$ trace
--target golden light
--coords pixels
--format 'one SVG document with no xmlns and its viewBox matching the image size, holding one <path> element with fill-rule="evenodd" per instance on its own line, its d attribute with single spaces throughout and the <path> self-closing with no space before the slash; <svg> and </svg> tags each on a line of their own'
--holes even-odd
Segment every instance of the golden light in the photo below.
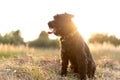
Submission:
<svg viewBox="0 0 120 80">
<path fill-rule="evenodd" d="M 89 32 L 90 28 L 83 27 L 80 21 L 80 19 L 74 18 L 73 21 L 77 28 L 79 32 L 86 41 L 88 40 L 91 34 L 91 33 L 90 30 Z"/>
</svg>

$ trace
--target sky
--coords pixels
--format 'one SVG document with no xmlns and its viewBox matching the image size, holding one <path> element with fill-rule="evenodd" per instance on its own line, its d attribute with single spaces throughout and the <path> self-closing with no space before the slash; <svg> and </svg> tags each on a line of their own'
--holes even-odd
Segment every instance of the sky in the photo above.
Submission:
<svg viewBox="0 0 120 80">
<path fill-rule="evenodd" d="M 19 30 L 21 31 L 21 34 L 24 39 L 24 41 L 28 41 L 36 39 L 42 30 L 49 31 L 47 23 L 51 20 L 52 20 L 54 15 L 58 14 L 67 13 L 73 14 L 75 16 L 73 20 L 78 29 L 82 35 L 83 37 L 87 39 L 91 34 L 96 33 L 105 33 L 112 34 L 120 38 L 120 29 L 119 31 L 120 23 L 120 0 L 0 0 L 0 34 L 4 35 L 5 34 L 11 31 L 20 29 Z"/>
</svg>

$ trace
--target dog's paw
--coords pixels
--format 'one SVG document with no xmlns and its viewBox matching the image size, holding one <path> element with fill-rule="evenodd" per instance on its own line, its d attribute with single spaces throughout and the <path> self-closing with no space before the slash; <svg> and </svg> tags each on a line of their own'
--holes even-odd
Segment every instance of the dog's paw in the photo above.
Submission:
<svg viewBox="0 0 120 80">
<path fill-rule="evenodd" d="M 67 75 L 67 72 L 61 71 L 60 75 L 63 77 Z"/>
</svg>

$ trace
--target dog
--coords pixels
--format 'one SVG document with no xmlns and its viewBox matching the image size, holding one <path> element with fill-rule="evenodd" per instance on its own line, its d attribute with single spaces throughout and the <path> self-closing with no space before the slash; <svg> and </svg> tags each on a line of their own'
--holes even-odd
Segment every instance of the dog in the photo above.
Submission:
<svg viewBox="0 0 120 80">
<path fill-rule="evenodd" d="M 67 68 L 70 61 L 71 65 L 71 70 L 72 68 L 74 72 L 79 74 L 79 79 L 82 80 L 86 80 L 87 76 L 90 78 L 94 78 L 95 73 L 96 69 L 96 65 L 90 51 L 88 46 L 81 36 L 72 20 L 73 17 L 75 17 L 71 14 L 65 13 L 61 14 L 58 14 L 54 16 L 54 20 L 48 22 L 48 25 L 51 30 L 52 28 L 52 31 L 48 33 L 50 34 L 52 33 L 56 35 L 56 36 L 60 36 L 61 48 L 61 58 L 62 62 L 61 65 L 62 63 L 61 72 L 61 76 L 66 76 L 67 74 Z"/>
</svg>

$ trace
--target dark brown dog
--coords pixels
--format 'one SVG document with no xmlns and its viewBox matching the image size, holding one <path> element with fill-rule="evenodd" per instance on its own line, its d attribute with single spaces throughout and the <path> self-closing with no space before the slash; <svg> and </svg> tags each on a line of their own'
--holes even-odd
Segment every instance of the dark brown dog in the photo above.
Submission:
<svg viewBox="0 0 120 80">
<path fill-rule="evenodd" d="M 53 29 L 53 31 L 48 33 L 53 33 L 57 36 L 60 36 L 61 37 L 60 42 L 61 40 L 61 55 L 62 63 L 61 74 L 62 76 L 67 74 L 67 69 L 69 61 L 70 61 L 71 65 L 71 67 L 74 71 L 74 72 L 79 74 L 79 79 L 82 80 L 86 80 L 86 76 L 90 77 L 88 78 L 93 78 L 95 73 L 96 67 L 95 63 L 93 59 L 89 49 L 87 45 L 77 30 L 76 26 L 74 24 L 71 19 L 73 16 L 73 15 L 65 13 L 66 14 L 59 14 L 54 16 L 54 20 L 49 22 L 48 25 L 50 29 Z"/>
</svg>

